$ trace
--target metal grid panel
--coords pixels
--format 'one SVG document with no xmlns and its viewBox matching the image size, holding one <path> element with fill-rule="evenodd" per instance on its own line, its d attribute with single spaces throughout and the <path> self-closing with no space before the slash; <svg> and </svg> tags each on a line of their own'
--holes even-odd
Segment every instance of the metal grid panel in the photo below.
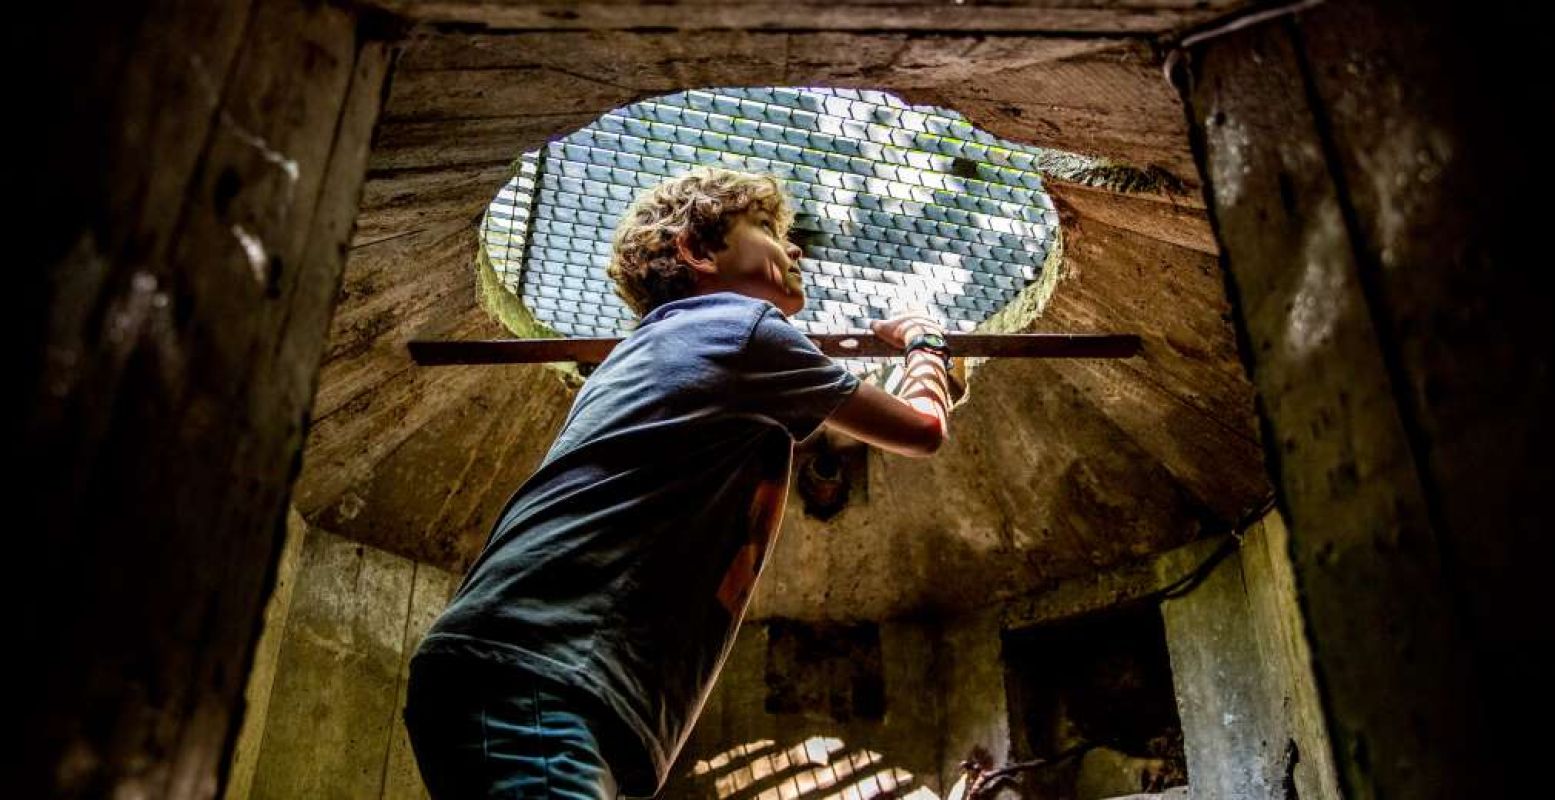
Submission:
<svg viewBox="0 0 1555 800">
<path fill-rule="evenodd" d="M 1037 278 L 1057 231 L 1056 213 L 1042 186 L 1041 171 L 1073 167 L 1082 157 L 999 140 L 948 110 L 912 106 L 881 92 L 833 89 L 749 88 L 683 92 L 614 110 L 585 128 L 520 158 L 518 174 L 499 192 L 482 225 L 482 238 L 503 281 L 547 325 L 568 336 L 617 336 L 629 332 L 634 317 L 615 295 L 605 274 L 614 227 L 630 201 L 643 190 L 701 164 L 772 173 L 783 181 L 796 211 L 795 231 L 804 236 L 807 306 L 793 321 L 810 334 L 860 331 L 906 302 L 925 305 L 952 330 L 971 331 Z M 860 373 L 879 365 L 862 360 L 848 365 Z"/>
</svg>

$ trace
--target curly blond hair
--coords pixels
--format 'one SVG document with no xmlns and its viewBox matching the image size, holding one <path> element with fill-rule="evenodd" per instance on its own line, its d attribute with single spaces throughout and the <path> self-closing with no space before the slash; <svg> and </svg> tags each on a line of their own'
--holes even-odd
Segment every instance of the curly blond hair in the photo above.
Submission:
<svg viewBox="0 0 1555 800">
<path fill-rule="evenodd" d="M 737 216 L 754 210 L 765 211 L 775 220 L 779 235 L 784 237 L 794 218 L 779 180 L 771 175 L 744 172 L 714 167 L 698 167 L 683 175 L 665 180 L 633 201 L 618 224 L 607 274 L 615 283 L 615 292 L 639 318 L 664 303 L 691 296 L 695 288 L 693 269 L 679 259 L 675 239 L 688 230 L 692 251 L 708 255 L 725 247 L 725 237 Z"/>
</svg>

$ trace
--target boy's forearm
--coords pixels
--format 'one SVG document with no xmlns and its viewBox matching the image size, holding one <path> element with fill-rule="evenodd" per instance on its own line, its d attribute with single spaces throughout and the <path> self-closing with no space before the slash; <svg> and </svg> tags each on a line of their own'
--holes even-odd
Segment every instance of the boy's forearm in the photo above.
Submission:
<svg viewBox="0 0 1555 800">
<path fill-rule="evenodd" d="M 948 413 L 951 406 L 951 395 L 945 362 L 936 354 L 922 350 L 915 350 L 905 353 L 905 377 L 896 388 L 895 395 L 922 413 L 933 416 L 939 420 L 941 431 L 948 437 Z"/>
</svg>

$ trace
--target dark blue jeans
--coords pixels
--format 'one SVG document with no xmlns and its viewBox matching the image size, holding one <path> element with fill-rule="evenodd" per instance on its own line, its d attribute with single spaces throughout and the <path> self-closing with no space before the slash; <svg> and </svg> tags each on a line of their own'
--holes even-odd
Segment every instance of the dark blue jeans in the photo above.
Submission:
<svg viewBox="0 0 1555 800">
<path fill-rule="evenodd" d="M 544 800 L 616 800 L 615 780 L 604 760 L 597 739 L 562 688 L 517 676 L 511 670 L 464 659 L 419 657 L 412 661 L 404 718 L 422 778 L 434 800 L 463 800 L 467 798 L 532 798 Z"/>
</svg>

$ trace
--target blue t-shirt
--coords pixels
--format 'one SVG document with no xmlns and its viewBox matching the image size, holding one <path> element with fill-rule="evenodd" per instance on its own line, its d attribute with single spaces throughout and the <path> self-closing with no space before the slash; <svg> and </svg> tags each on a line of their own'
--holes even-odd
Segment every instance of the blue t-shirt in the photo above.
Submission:
<svg viewBox="0 0 1555 800">
<path fill-rule="evenodd" d="M 654 794 L 689 732 L 726 656 L 782 517 L 794 441 L 805 439 L 858 387 L 858 379 L 825 356 L 770 302 L 731 293 L 715 293 L 668 303 L 650 312 L 585 382 L 559 435 L 540 466 L 508 502 L 485 549 L 421 646 L 421 652 L 453 654 L 507 663 L 524 672 L 571 686 L 601 701 L 625 742 L 642 745 L 606 754 L 622 788 L 630 794 Z"/>
</svg>

